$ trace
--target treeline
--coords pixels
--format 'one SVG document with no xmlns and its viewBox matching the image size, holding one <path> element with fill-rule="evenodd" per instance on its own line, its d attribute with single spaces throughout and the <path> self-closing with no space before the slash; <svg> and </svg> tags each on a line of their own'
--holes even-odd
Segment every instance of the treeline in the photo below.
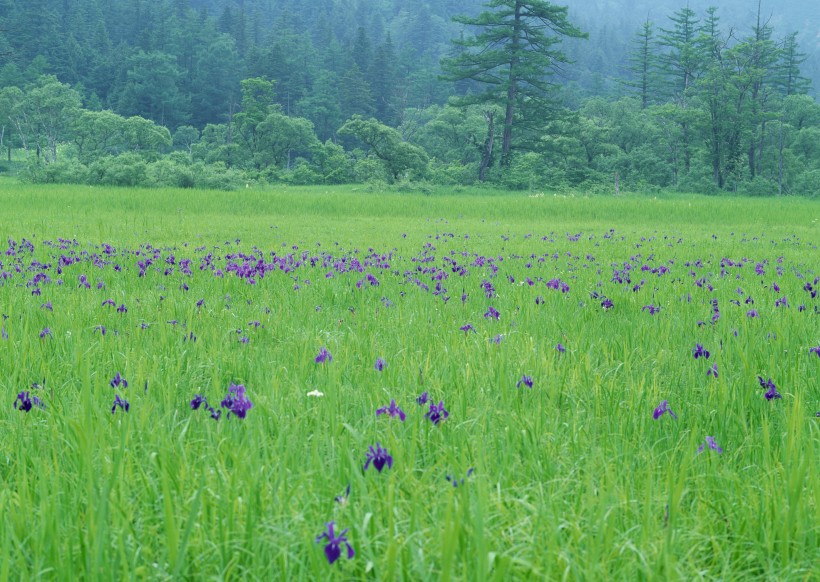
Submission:
<svg viewBox="0 0 820 582">
<path fill-rule="evenodd" d="M 778 193 L 820 194 L 820 105 L 806 94 L 809 82 L 800 74 L 804 57 L 793 34 L 779 35 L 762 20 L 743 34 L 720 25 L 717 9 L 700 15 L 683 8 L 659 26 L 647 21 L 636 33 L 618 92 L 595 96 L 566 85 L 552 65 L 573 66 L 559 49 L 561 38 L 584 35 L 566 21 L 566 11 L 539 0 L 508 0 L 450 23 L 430 10 L 429 4 L 400 1 L 361 3 L 315 2 L 310 18 L 296 9 L 298 2 L 141 1 L 0 3 L 7 55 L 14 55 L 0 68 L 0 142 L 11 161 L 13 151 L 23 151 L 27 160 L 22 175 L 34 181 L 230 188 L 257 181 L 300 183 L 392 182 L 470 184 L 482 181 L 509 188 L 610 190 L 668 188 L 705 193 L 728 191 L 767 196 Z M 532 66 L 517 70 L 511 62 L 482 63 L 486 50 L 484 34 L 495 20 L 502 37 L 492 40 L 508 47 L 523 45 L 513 31 L 550 22 L 554 27 L 541 41 L 547 51 L 535 60 L 536 48 L 522 54 Z M 38 5 L 50 30 L 76 31 L 59 41 L 23 50 L 24 40 L 8 34 L 26 23 Z M 399 43 L 390 31 L 401 19 L 411 19 L 411 7 L 425 6 L 431 20 L 415 32 L 407 20 Z M 438 29 L 452 32 L 455 42 L 441 45 L 423 34 Z M 526 6 L 532 16 L 513 26 L 515 6 Z"/>
</svg>

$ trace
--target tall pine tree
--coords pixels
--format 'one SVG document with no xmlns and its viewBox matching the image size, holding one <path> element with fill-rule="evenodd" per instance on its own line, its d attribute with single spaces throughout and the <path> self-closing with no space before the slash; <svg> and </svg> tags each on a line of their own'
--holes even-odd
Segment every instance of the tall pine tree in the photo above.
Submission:
<svg viewBox="0 0 820 582">
<path fill-rule="evenodd" d="M 586 38 L 584 34 L 568 20 L 566 7 L 559 7 L 542 0 L 492 0 L 485 5 L 490 9 L 474 17 L 461 16 L 453 18 L 456 22 L 479 29 L 476 35 L 452 41 L 466 50 L 452 58 L 443 59 L 442 66 L 448 80 L 455 81 L 473 79 L 486 88 L 480 93 L 461 97 L 455 102 L 462 106 L 479 103 L 500 105 L 504 110 L 501 151 L 502 165 L 509 165 L 515 131 L 517 127 L 536 117 L 543 119 L 554 102 L 551 98 L 551 74 L 569 60 L 557 47 L 563 37 Z"/>
</svg>

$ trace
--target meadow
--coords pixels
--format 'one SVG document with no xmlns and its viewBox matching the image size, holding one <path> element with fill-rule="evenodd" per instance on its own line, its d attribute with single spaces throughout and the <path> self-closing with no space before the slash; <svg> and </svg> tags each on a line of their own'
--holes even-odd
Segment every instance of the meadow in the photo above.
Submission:
<svg viewBox="0 0 820 582">
<path fill-rule="evenodd" d="M 699 580 L 818 580 L 820 428 L 820 205 L 810 200 L 626 196 L 616 198 L 477 191 L 417 193 L 375 192 L 365 187 L 258 189 L 222 192 L 23 185 L 6 179 L 0 187 L 0 579 L 178 580 Z"/>
</svg>

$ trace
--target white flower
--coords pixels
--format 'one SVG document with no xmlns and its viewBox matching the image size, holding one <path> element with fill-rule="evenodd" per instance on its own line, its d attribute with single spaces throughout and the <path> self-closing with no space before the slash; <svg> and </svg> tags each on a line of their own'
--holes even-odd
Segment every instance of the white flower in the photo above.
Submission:
<svg viewBox="0 0 820 582">
<path fill-rule="evenodd" d="M 318 390 L 315 389 L 307 393 L 307 396 L 316 397 L 320 397 L 324 396 L 324 393 L 323 393 Z"/>
</svg>

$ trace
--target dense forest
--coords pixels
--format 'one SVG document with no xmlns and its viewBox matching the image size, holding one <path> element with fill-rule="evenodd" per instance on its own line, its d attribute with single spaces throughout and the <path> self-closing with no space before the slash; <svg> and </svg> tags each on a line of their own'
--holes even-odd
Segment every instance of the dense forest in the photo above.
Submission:
<svg viewBox="0 0 820 582">
<path fill-rule="evenodd" d="M 253 182 L 319 183 L 486 184 L 504 188 L 596 191 L 676 189 L 687 192 L 820 195 L 820 106 L 815 97 L 820 74 L 820 46 L 811 32 L 820 29 L 820 14 L 807 3 L 775 15 L 759 2 L 725 0 L 720 8 L 670 5 L 666 2 L 578 0 L 568 7 L 535 0 L 0 0 L 0 144 L 7 155 L 1 168 L 31 181 L 230 188 Z"/>
</svg>

